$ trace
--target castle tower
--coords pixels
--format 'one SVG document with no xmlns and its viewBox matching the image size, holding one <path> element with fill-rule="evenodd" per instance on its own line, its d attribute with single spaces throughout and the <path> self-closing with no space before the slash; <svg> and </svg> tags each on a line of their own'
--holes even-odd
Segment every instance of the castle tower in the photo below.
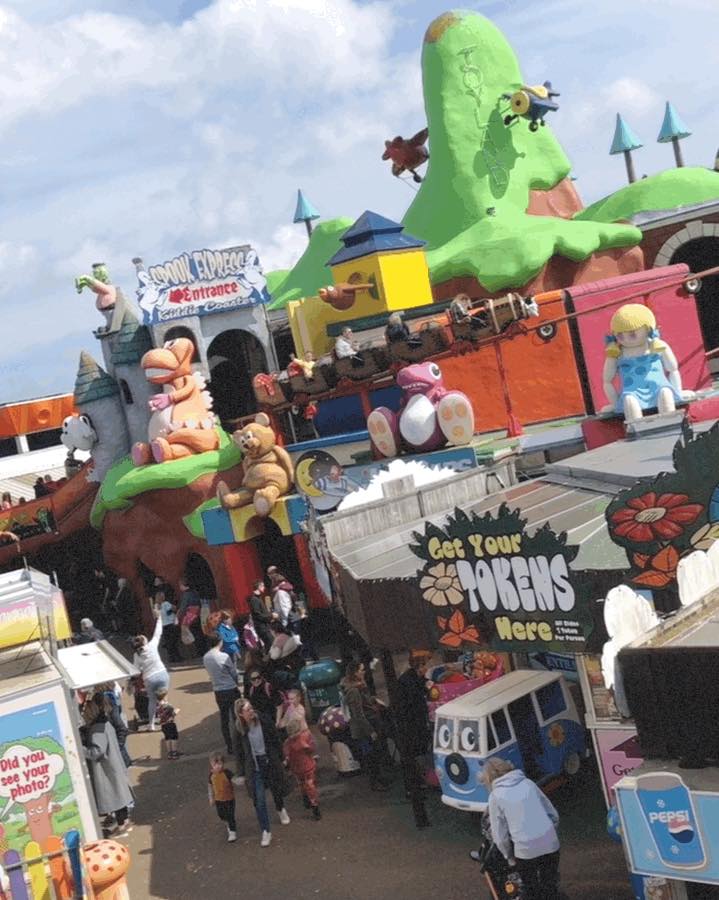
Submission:
<svg viewBox="0 0 719 900">
<path fill-rule="evenodd" d="M 80 356 L 80 361 L 75 386 L 74 396 L 76 407 L 80 412 L 89 416 L 99 440 L 92 451 L 92 457 L 95 464 L 92 480 L 101 481 L 111 466 L 119 459 L 129 453 L 130 445 L 125 413 L 118 383 L 105 372 L 89 354 L 83 351 Z"/>
<path fill-rule="evenodd" d="M 150 413 L 148 402 L 151 396 L 157 392 L 158 388 L 150 383 L 146 378 L 140 364 L 143 355 L 152 348 L 152 340 L 148 328 L 140 324 L 137 318 L 131 310 L 126 309 L 118 332 L 112 337 L 110 359 L 113 375 L 118 384 L 131 444 L 147 441 L 148 428 Z"/>
</svg>

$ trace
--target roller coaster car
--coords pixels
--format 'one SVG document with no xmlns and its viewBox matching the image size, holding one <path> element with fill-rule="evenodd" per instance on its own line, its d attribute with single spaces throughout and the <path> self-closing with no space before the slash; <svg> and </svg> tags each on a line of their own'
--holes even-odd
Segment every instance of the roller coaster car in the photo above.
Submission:
<svg viewBox="0 0 719 900">
<path fill-rule="evenodd" d="M 412 334 L 412 342 L 406 341 L 394 341 L 388 345 L 388 350 L 391 360 L 395 362 L 418 362 L 448 348 L 450 342 L 444 328 L 437 323 L 427 322 L 416 332 Z"/>
<path fill-rule="evenodd" d="M 471 321 L 455 322 L 451 323 L 452 332 L 455 339 L 474 342 L 483 340 L 489 337 L 503 333 L 512 323 L 526 318 L 539 316 L 539 310 L 535 301 L 531 298 L 525 299 L 513 292 L 504 297 L 484 300 L 481 306 L 468 314 Z"/>
<path fill-rule="evenodd" d="M 546 125 L 544 119 L 547 112 L 559 110 L 559 106 L 552 98 L 560 96 L 558 92 L 553 91 L 551 82 L 546 81 L 541 85 L 530 86 L 524 85 L 513 93 L 502 94 L 502 99 L 510 100 L 511 114 L 504 116 L 504 123 L 507 127 L 520 117 L 529 120 L 529 130 L 533 132 L 537 131 L 540 126 Z"/>
<path fill-rule="evenodd" d="M 333 365 L 339 379 L 347 378 L 354 381 L 363 381 L 389 368 L 390 358 L 386 347 L 379 346 L 375 347 L 370 346 L 361 348 L 358 353 L 362 360 L 362 364 L 358 365 L 357 361 L 350 358 L 337 359 Z"/>
<path fill-rule="evenodd" d="M 312 377 L 308 379 L 303 375 L 294 375 L 289 378 L 290 391 L 293 396 L 297 394 L 306 394 L 311 396 L 325 393 L 329 390 L 329 386 L 325 377 L 325 369 L 315 365 Z"/>
<path fill-rule="evenodd" d="M 259 405 L 273 407 L 280 406 L 288 402 L 290 389 L 288 379 L 283 379 L 276 373 L 270 374 L 260 373 L 253 378 L 253 386 L 256 399 Z"/>
</svg>

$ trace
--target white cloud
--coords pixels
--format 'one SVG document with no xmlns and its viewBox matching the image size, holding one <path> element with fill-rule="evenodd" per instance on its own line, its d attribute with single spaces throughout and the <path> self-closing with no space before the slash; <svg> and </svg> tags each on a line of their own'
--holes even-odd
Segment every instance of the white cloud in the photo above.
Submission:
<svg viewBox="0 0 719 900">
<path fill-rule="evenodd" d="M 269 241 L 256 242 L 259 256 L 264 270 L 269 271 L 291 268 L 307 247 L 307 237 L 305 226 L 301 224 L 283 225 L 276 229 Z"/>
<path fill-rule="evenodd" d="M 661 99 L 651 87 L 637 78 L 624 77 L 616 80 L 601 91 L 603 98 L 603 105 L 609 111 L 616 109 L 622 110 L 627 114 L 635 113 L 642 115 L 660 108 L 662 104 Z"/>
<path fill-rule="evenodd" d="M 64 355 L 73 360 L 80 348 L 98 349 L 90 333 L 99 321 L 90 296 L 76 296 L 71 279 L 102 259 L 129 297 L 134 291 L 133 255 L 159 262 L 182 250 L 250 241 L 256 245 L 266 270 L 291 265 L 307 244 L 304 229 L 291 223 L 298 186 L 326 218 L 358 215 L 368 207 L 398 220 L 414 196 L 380 159 L 385 138 L 413 133 L 425 124 L 420 71 L 421 38 L 428 22 L 447 7 L 443 0 L 214 0 L 190 17 L 181 17 L 182 0 L 0 0 L 0 131 L 3 137 L 3 238 L 0 248 L 0 307 L 18 367 L 31 347 L 69 336 Z M 618 111 L 647 143 L 634 157 L 640 175 L 672 164 L 671 149 L 654 144 L 665 99 L 671 99 L 696 135 L 683 145 L 687 163 L 712 165 L 717 139 L 710 122 L 719 45 L 715 0 L 635 0 L 549 0 L 543 4 L 477 1 L 466 5 L 488 12 L 516 50 L 525 76 L 533 82 L 550 78 L 561 93 L 560 110 L 548 122 L 571 158 L 587 203 L 624 183 L 624 165 L 607 154 Z M 24 368 L 11 385 L 0 385 L 0 399 L 17 398 Z M 66 384 L 54 375 L 57 389 L 73 387 L 74 363 L 68 363 Z M 50 365 L 46 346 L 37 356 L 37 369 Z"/>
</svg>

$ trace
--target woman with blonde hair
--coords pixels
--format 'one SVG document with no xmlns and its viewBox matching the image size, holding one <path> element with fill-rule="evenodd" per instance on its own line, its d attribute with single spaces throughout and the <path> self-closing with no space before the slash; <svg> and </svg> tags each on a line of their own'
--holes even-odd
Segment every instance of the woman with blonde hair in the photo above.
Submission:
<svg viewBox="0 0 719 900">
<path fill-rule="evenodd" d="M 235 702 L 236 732 L 234 743 L 237 775 L 234 780 L 235 784 L 245 784 L 249 795 L 253 802 L 261 832 L 261 847 L 268 847 L 272 839 L 270 822 L 266 798 L 266 789 L 270 790 L 281 824 L 289 825 L 290 818 L 284 805 L 285 788 L 281 742 L 273 720 L 263 712 L 258 712 L 249 700 L 240 699 Z"/>
<path fill-rule="evenodd" d="M 493 841 L 510 866 L 514 866 L 522 879 L 523 889 L 522 897 L 526 900 L 559 900 L 559 841 L 556 829 L 559 819 L 557 811 L 539 787 L 520 770 L 516 770 L 511 762 L 495 756 L 486 761 L 480 778 L 490 791 L 488 809 Z M 477 850 L 470 854 L 475 859 Z"/>
<path fill-rule="evenodd" d="M 604 391 L 609 402 L 601 411 L 623 413 L 626 421 L 641 419 L 644 411 L 655 408 L 662 414 L 676 410 L 676 403 L 693 398 L 693 393 L 683 391 L 677 360 L 670 347 L 660 338 L 654 313 L 644 304 L 632 303 L 620 307 L 613 315 L 610 324 L 610 334 L 605 338 L 607 346 L 603 375 Z M 619 389 L 614 384 L 618 377 Z"/>
</svg>

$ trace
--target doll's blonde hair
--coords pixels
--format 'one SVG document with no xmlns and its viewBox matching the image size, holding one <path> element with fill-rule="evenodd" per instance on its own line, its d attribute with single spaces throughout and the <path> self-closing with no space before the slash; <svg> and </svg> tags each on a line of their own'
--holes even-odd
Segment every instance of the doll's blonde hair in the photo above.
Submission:
<svg viewBox="0 0 719 900">
<path fill-rule="evenodd" d="M 626 332 L 638 330 L 643 327 L 648 329 L 649 349 L 653 352 L 661 352 L 666 348 L 666 344 L 659 337 L 654 314 L 648 306 L 638 303 L 624 304 L 614 314 L 610 322 L 610 334 L 607 338 L 606 357 L 616 358 L 621 355 L 621 348 L 616 340 L 616 336 Z"/>
</svg>

